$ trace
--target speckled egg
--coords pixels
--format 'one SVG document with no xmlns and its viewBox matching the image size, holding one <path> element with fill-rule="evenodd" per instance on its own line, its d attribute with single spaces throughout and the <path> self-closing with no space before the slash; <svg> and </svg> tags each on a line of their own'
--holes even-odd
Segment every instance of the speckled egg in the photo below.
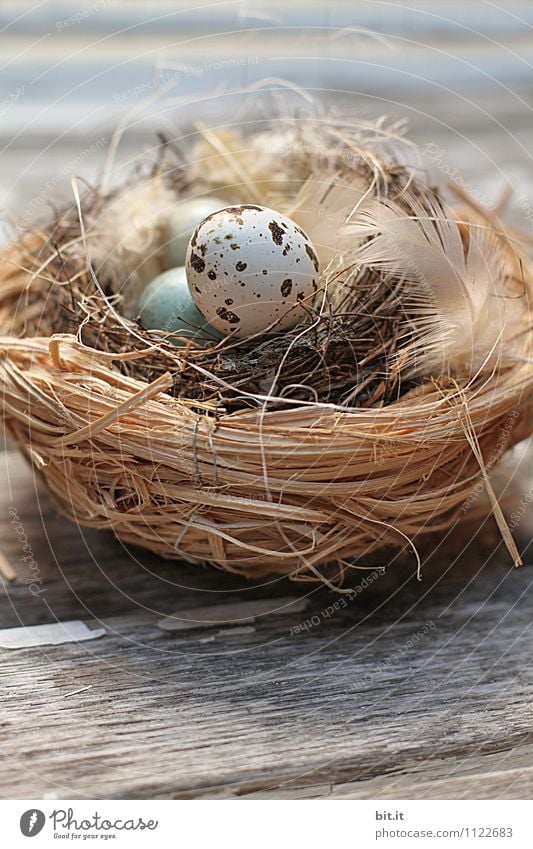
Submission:
<svg viewBox="0 0 533 849">
<path fill-rule="evenodd" d="M 186 265 L 188 283 L 195 303 L 211 325 L 226 334 L 232 332 L 237 338 L 264 332 L 268 329 L 274 332 L 294 326 L 308 315 L 301 302 L 316 291 L 319 273 L 319 264 L 315 249 L 305 232 L 290 219 L 271 209 L 253 205 L 243 205 L 220 210 L 210 215 L 196 228 L 187 252 Z"/>
<path fill-rule="evenodd" d="M 142 291 L 137 301 L 137 312 L 140 322 L 145 329 L 155 329 L 171 333 L 178 333 L 182 336 L 193 339 L 197 342 L 220 339 L 224 334 L 210 326 L 191 298 L 184 267 L 180 266 L 166 271 L 154 278 Z M 176 340 L 170 339 L 177 344 L 183 344 Z"/>
<path fill-rule="evenodd" d="M 166 227 L 166 265 L 172 267 L 183 265 L 185 261 L 188 244 L 195 229 L 199 223 L 212 213 L 226 206 L 227 202 L 215 197 L 200 197 L 186 200 L 178 204 L 169 211 Z"/>
</svg>

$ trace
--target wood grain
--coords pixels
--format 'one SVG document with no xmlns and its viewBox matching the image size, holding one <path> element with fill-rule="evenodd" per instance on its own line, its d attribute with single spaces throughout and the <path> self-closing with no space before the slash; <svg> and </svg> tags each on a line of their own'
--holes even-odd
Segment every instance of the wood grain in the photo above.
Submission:
<svg viewBox="0 0 533 849">
<path fill-rule="evenodd" d="M 6 797 L 203 797 L 430 798 L 452 795 L 480 798 L 527 797 L 531 790 L 531 696 L 533 676 L 530 658 L 532 610 L 531 567 L 510 569 L 500 548 L 490 559 L 496 537 L 488 527 L 481 528 L 470 550 L 457 540 L 454 548 L 425 557 L 424 582 L 416 581 L 414 564 L 399 560 L 361 592 L 342 604 L 328 591 L 276 581 L 271 587 L 243 584 L 237 577 L 161 561 L 139 552 L 126 553 L 108 534 L 79 529 L 61 520 L 30 470 L 16 454 L 7 453 L 2 471 L 9 486 L 2 492 L 0 538 L 3 552 L 20 577 L 5 587 L 0 602 L 1 627 L 78 617 L 107 629 L 107 636 L 90 643 L 0 652 L 2 695 L 0 789 Z M 307 610 L 294 614 L 258 617 L 247 629 L 205 627 L 168 634 L 157 627 L 161 616 L 217 602 L 272 598 L 307 595 Z M 30 595 L 12 518 L 15 509 L 44 580 L 41 594 Z M 371 573 L 356 573 L 353 586 Z"/>
</svg>

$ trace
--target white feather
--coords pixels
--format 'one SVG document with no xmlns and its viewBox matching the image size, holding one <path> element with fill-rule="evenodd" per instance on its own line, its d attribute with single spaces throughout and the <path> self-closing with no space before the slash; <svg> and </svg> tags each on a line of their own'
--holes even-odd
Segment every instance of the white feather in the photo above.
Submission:
<svg viewBox="0 0 533 849">
<path fill-rule="evenodd" d="M 93 221 L 87 222 L 87 248 L 90 261 L 99 279 L 110 279 L 112 290 L 123 295 L 122 313 L 131 318 L 134 314 L 138 295 L 146 283 L 163 270 L 162 255 L 165 241 L 164 232 L 168 216 L 175 203 L 175 195 L 165 184 L 161 177 L 157 176 L 133 185 L 120 193 L 106 205 L 102 213 Z"/>
<path fill-rule="evenodd" d="M 402 203 L 388 199 L 374 199 L 362 207 L 351 230 L 353 238 L 360 244 L 357 253 L 360 263 L 379 269 L 395 278 L 405 280 L 405 308 L 413 317 L 411 328 L 414 338 L 408 349 L 412 370 L 425 373 L 470 372 L 503 363 L 516 354 L 511 341 L 519 329 L 517 323 L 524 312 L 520 298 L 506 291 L 507 270 L 505 256 L 495 233 L 487 228 L 470 227 L 465 248 L 457 221 L 446 214 L 436 197 L 427 191 L 422 195 L 423 201 L 411 191 L 402 195 Z M 361 238 L 371 239 L 361 244 Z"/>
<path fill-rule="evenodd" d="M 346 227 L 369 195 L 370 185 L 360 174 L 353 173 L 341 175 L 328 173 L 312 175 L 305 181 L 287 214 L 302 228 L 312 241 L 317 251 L 322 271 L 337 257 L 339 263 L 347 264 L 353 251 L 358 245 Z"/>
</svg>

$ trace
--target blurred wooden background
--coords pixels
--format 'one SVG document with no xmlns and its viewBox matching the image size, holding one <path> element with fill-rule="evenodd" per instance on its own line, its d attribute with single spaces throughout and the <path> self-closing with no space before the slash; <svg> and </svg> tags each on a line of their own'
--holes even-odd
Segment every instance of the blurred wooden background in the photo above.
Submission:
<svg viewBox="0 0 533 849">
<path fill-rule="evenodd" d="M 119 0 L 32 3 L 8 0 L 0 6 L 1 87 L 0 100 L 0 205 L 26 220 L 44 215 L 50 198 L 68 194 L 70 175 L 80 173 L 93 178 L 100 172 L 110 135 L 123 115 L 135 109 L 122 153 L 122 161 L 153 144 L 155 129 L 181 127 L 201 114 L 204 119 L 228 123 L 242 99 L 227 93 L 266 78 L 283 78 L 301 86 L 316 97 L 342 103 L 344 109 L 356 115 L 387 114 L 409 120 L 412 136 L 424 151 L 430 144 L 443 148 L 457 175 L 491 202 L 507 181 L 520 196 L 531 183 L 531 108 L 533 100 L 533 6 L 526 0 L 496 5 L 488 0 L 413 2 L 341 0 L 330 5 L 314 0 L 271 1 L 243 0 L 195 5 L 178 0 L 156 0 L 150 3 Z M 425 160 L 438 178 L 446 176 L 432 156 Z M 161 96 L 168 94 L 164 105 L 148 107 L 147 101 Z M 51 180 L 54 191 L 45 191 Z"/>
<path fill-rule="evenodd" d="M 417 583 L 413 563 L 391 557 L 388 574 L 347 606 L 326 614 L 335 600 L 327 590 L 275 581 L 259 587 L 213 571 L 162 562 L 142 552 L 125 550 L 107 534 L 84 531 L 60 520 L 44 489 L 14 451 L 4 454 L 0 520 L 0 547 L 17 580 L 4 583 L 0 605 L 0 627 L 78 618 L 103 625 L 108 636 L 90 643 L 43 649 L 0 650 L 2 718 L 0 789 L 8 798 L 157 797 L 469 798 L 530 797 L 533 786 L 531 627 L 533 608 L 530 565 L 512 570 L 491 522 L 453 533 L 453 545 L 436 543 L 424 556 L 424 581 Z M 355 115 L 407 118 L 429 175 L 442 184 L 450 176 L 490 206 L 510 187 L 509 218 L 526 227 L 532 227 L 533 6 L 528 2 L 391 2 L 241 1 L 191 5 L 182 2 L 52 1 L 39 3 L 5 2 L 0 7 L 0 189 L 4 240 L 13 232 L 11 220 L 24 224 L 46 218 L 51 203 L 68 196 L 71 176 L 99 179 L 113 129 L 128 112 L 131 121 L 117 160 L 124 165 L 153 145 L 156 130 L 185 127 L 200 116 L 209 123 L 230 123 L 243 100 L 239 90 L 263 78 L 290 79 L 313 96 Z M 304 613 L 261 617 L 254 625 L 165 633 L 157 625 L 163 615 L 213 602 L 303 596 L 309 605 Z M 45 591 L 32 597 L 9 510 L 15 508 L 43 578 Z M 524 502 L 515 533 L 528 565 L 532 532 L 530 502 Z M 510 509 L 531 492 L 530 461 L 525 450 Z"/>
</svg>

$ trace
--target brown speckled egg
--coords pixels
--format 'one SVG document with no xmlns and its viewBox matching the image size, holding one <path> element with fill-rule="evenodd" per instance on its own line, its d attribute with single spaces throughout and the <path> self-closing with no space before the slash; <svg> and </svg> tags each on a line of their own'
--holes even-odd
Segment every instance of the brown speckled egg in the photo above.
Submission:
<svg viewBox="0 0 533 849">
<path fill-rule="evenodd" d="M 235 336 L 243 337 L 267 331 L 276 332 L 293 326 L 306 317 L 307 313 L 301 302 L 316 291 L 319 274 L 319 265 L 315 249 L 308 237 L 292 220 L 269 208 L 252 205 L 243 205 L 219 210 L 208 216 L 196 229 L 189 244 L 186 259 L 187 280 L 193 300 L 210 325 L 225 333 L 233 331 Z"/>
</svg>

